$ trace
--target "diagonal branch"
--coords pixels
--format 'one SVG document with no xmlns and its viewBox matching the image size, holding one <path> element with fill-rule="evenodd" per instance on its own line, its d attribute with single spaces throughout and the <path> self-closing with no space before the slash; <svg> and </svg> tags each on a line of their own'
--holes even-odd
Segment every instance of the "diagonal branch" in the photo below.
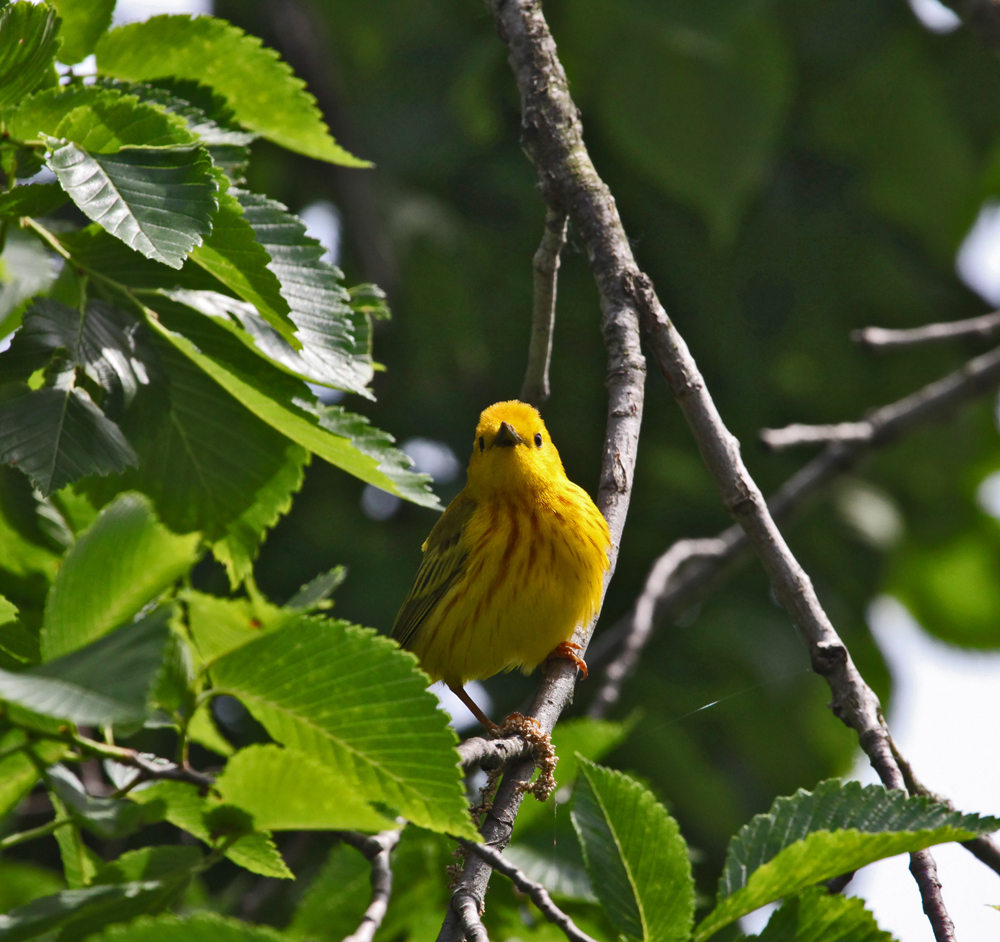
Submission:
<svg viewBox="0 0 1000 942">
<path fill-rule="evenodd" d="M 836 442 L 864 442 L 870 439 L 873 431 L 870 423 L 862 421 L 822 425 L 812 425 L 795 423 L 780 429 L 762 429 L 759 433 L 759 439 L 768 451 L 778 451 L 803 445 Z"/>
<path fill-rule="evenodd" d="M 494 869 L 508 877 L 520 891 L 529 896 L 548 921 L 559 927 L 571 942 L 597 942 L 590 936 L 578 928 L 570 916 L 558 908 L 543 885 L 530 879 L 500 853 L 487 845 L 458 838 L 458 842 L 469 852 L 474 854 L 487 863 Z"/>
<path fill-rule="evenodd" d="M 533 309 L 528 364 L 520 395 L 521 400 L 539 406 L 548 400 L 550 393 L 549 373 L 552 351 L 555 320 L 558 272 L 561 253 L 566 241 L 567 219 L 565 212 L 548 207 L 546 211 L 545 224 L 542 239 L 533 259 Z"/>
<path fill-rule="evenodd" d="M 358 928 L 354 933 L 343 940 L 343 942 L 371 942 L 382 923 L 386 913 L 392 890 L 393 876 L 390 864 L 390 854 L 400 839 L 401 830 L 386 830 L 372 837 L 365 836 L 354 832 L 335 832 L 340 839 L 359 850 L 371 863 L 371 882 L 372 890 L 371 901 L 364 914 Z"/>
<path fill-rule="evenodd" d="M 952 322 L 934 323 L 916 328 L 904 329 L 891 329 L 876 327 L 868 327 L 853 331 L 849 335 L 853 341 L 868 349 L 883 349 L 906 346 L 914 346 L 944 341 L 969 336 L 988 337 L 1000 330 L 1000 310 L 976 317 Z"/>
</svg>

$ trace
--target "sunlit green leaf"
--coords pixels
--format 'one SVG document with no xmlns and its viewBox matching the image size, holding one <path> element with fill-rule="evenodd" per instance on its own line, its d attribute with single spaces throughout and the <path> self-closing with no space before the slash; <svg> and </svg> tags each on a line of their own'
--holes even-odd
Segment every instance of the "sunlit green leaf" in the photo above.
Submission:
<svg viewBox="0 0 1000 942">
<path fill-rule="evenodd" d="M 43 216 L 55 211 L 69 199 L 58 184 L 50 183 L 36 183 L 22 185 L 0 195 L 0 216 Z"/>
<path fill-rule="evenodd" d="M 77 63 L 93 52 L 97 40 L 110 26 L 115 5 L 115 0 L 53 0 L 53 4 L 59 13 L 62 20 L 60 32 L 62 43 L 59 53 L 60 60 L 67 64 Z"/>
<path fill-rule="evenodd" d="M 99 936 L 93 937 L 93 942 L 285 942 L 289 937 L 266 926 L 256 925 L 208 912 L 199 912 L 183 916 L 165 915 L 149 918 L 141 918 L 125 926 L 112 927 Z"/>
<path fill-rule="evenodd" d="M 66 886 L 60 875 L 52 870 L 31 863 L 5 860 L 0 862 L 0 912 L 6 912 L 11 909 L 22 906 L 42 896 L 53 895 Z"/>
<path fill-rule="evenodd" d="M 814 888 L 789 899 L 771 916 L 767 925 L 761 934 L 748 939 L 763 942 L 794 942 L 801 939 L 812 942 L 894 942 L 891 934 L 879 928 L 872 914 L 865 908 L 864 901 L 858 898 L 829 893 L 823 888 Z"/>
<path fill-rule="evenodd" d="M 40 84 L 52 73 L 56 54 L 59 47 L 59 18 L 54 10 L 44 5 L 37 5 L 20 1 L 5 6 L 0 13 L 0 106 L 16 103 Z"/>
</svg>

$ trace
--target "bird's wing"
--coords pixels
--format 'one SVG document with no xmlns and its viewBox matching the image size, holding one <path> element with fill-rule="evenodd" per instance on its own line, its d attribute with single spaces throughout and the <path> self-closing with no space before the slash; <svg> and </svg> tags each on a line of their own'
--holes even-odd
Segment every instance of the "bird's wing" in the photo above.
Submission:
<svg viewBox="0 0 1000 942">
<path fill-rule="evenodd" d="M 464 571 L 469 553 L 463 534 L 467 524 L 477 505 L 475 500 L 462 492 L 453 500 L 432 530 L 426 542 L 423 559 L 412 586 L 397 615 L 391 635 L 403 648 L 407 645 L 444 595 Z"/>
</svg>

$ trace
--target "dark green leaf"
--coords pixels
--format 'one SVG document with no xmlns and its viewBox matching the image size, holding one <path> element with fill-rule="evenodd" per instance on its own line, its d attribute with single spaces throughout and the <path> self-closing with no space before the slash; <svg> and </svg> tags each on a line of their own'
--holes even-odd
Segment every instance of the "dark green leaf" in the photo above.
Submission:
<svg viewBox="0 0 1000 942">
<path fill-rule="evenodd" d="M 212 161 L 201 146 L 151 147 L 126 147 L 114 154 L 93 155 L 74 144 L 53 139 L 48 142 L 52 151 L 46 163 L 56 174 L 61 185 L 84 213 L 132 248 L 175 269 L 180 269 L 187 254 L 212 231 L 212 217 L 218 207 L 218 185 L 212 173 Z"/>
<path fill-rule="evenodd" d="M 101 860 L 85 842 L 79 826 L 71 820 L 68 810 L 59 796 L 50 790 L 48 796 L 58 819 L 69 821 L 57 829 L 54 835 L 58 845 L 67 887 L 72 890 L 80 889 L 91 884 L 101 864 Z"/>
<path fill-rule="evenodd" d="M 687 847 L 674 820 L 647 789 L 623 773 L 601 767 L 580 757 L 580 774 L 574 792 L 572 819 L 582 846 L 592 887 L 614 924 L 622 931 L 641 940 L 688 940 L 694 915 L 694 887 Z"/>
<path fill-rule="evenodd" d="M 0 215 L 15 217 L 22 216 L 43 216 L 55 211 L 67 201 L 68 197 L 57 183 L 37 183 L 22 185 L 0 195 Z"/>
<path fill-rule="evenodd" d="M 888 791 L 881 786 L 830 780 L 819 784 L 812 793 L 800 789 L 794 796 L 778 798 L 767 815 L 758 815 L 731 840 L 720 884 L 717 908 L 696 927 L 695 940 L 708 939 L 715 931 L 769 902 L 792 895 L 816 883 L 852 871 L 879 859 L 949 841 L 962 841 L 1000 828 L 1000 819 L 966 815 L 922 797 L 909 798 L 903 791 Z"/>
<path fill-rule="evenodd" d="M 198 535 L 180 536 L 173 534 L 158 522 L 146 498 L 136 494 L 123 494 L 102 511 L 91 527 L 81 536 L 66 557 L 47 599 L 42 634 L 42 656 L 47 660 L 66 654 L 98 638 L 127 621 L 171 584 L 193 564 L 197 557 Z"/>
<path fill-rule="evenodd" d="M 124 837 L 138 829 L 143 823 L 142 808 L 127 800 L 96 797 L 88 794 L 79 780 L 64 765 L 58 764 L 48 768 L 45 775 L 46 785 L 58 795 L 74 823 L 105 839 Z"/>
<path fill-rule="evenodd" d="M 62 21 L 60 36 L 62 40 L 59 57 L 63 63 L 72 64 L 79 62 L 94 51 L 94 46 L 101 35 L 110 27 L 116 0 L 53 0 L 53 4 L 58 11 Z"/>
<path fill-rule="evenodd" d="M 128 726 L 141 723 L 145 718 L 150 687 L 160 666 L 168 629 L 169 609 L 162 609 L 140 621 L 119 629 L 83 648 L 24 672 L 16 673 L 0 670 L 0 697 L 46 716 L 100 727 L 116 724 Z"/>
<path fill-rule="evenodd" d="M 424 506 L 439 507 L 438 499 L 427 487 L 428 477 L 407 471 L 411 461 L 406 455 L 391 446 L 393 440 L 387 434 L 369 426 L 367 420 L 338 408 L 322 406 L 303 384 L 276 370 L 261 369 L 260 359 L 241 347 L 225 329 L 164 298 L 151 301 L 160 316 L 149 324 L 256 415 L 294 441 L 333 464 L 361 479 Z"/>
<path fill-rule="evenodd" d="M 785 901 L 771 917 L 763 933 L 749 938 L 758 942 L 894 942 L 891 934 L 880 929 L 871 913 L 866 909 L 863 900 L 825 892 L 824 888 L 814 888 Z"/>
<path fill-rule="evenodd" d="M 64 888 L 64 882 L 56 872 L 30 863 L 10 861 L 2 861 L 0 865 L 0 912 L 6 912 L 11 909 L 22 906 L 40 897 L 53 894 Z"/>
<path fill-rule="evenodd" d="M 98 872 L 95 878 L 96 884 L 117 884 L 138 881 L 161 880 L 170 876 L 195 869 L 203 859 L 201 851 L 196 846 L 164 845 L 147 847 L 126 852 L 116 859 L 104 865 Z"/>
<path fill-rule="evenodd" d="M 142 789 L 129 792 L 129 798 L 139 804 L 148 806 L 151 814 L 155 811 L 171 823 L 209 844 L 213 843 L 205 818 L 222 804 L 211 796 L 201 796 L 196 786 L 178 782 L 160 781 Z M 235 863 L 257 874 L 279 878 L 293 878 L 267 831 L 256 831 L 240 838 L 226 850 L 226 856 Z"/>
<path fill-rule="evenodd" d="M 194 18 L 166 15 L 118 28 L 101 39 L 96 49 L 100 73 L 136 82 L 171 76 L 198 81 L 225 95 L 241 124 L 286 148 L 333 163 L 362 167 L 370 164 L 353 157 L 334 142 L 311 95 L 274 51 L 263 47 L 260 40 L 219 19 L 205 16 Z"/>
<path fill-rule="evenodd" d="M 21 1 L 5 6 L 0 14 L 0 106 L 17 103 L 51 75 L 58 47 L 59 18 L 54 10 L 44 5 L 36 5 Z"/>
<path fill-rule="evenodd" d="M 223 799 L 250 812 L 258 826 L 271 830 L 356 830 L 373 832 L 396 826 L 393 819 L 377 812 L 356 789 L 356 782 L 303 752 L 271 745 L 254 745 L 241 750 L 230 758 L 216 785 Z"/>
<path fill-rule="evenodd" d="M 13 752 L 0 760 L 0 820 L 13 809 L 41 778 L 40 765 L 44 766 L 60 757 L 65 751 L 65 747 L 58 743 L 47 742 L 31 743 L 27 734 L 23 729 L 9 729 L 0 736 L 0 750 L 11 750 L 21 745 L 25 747 L 21 752 Z M 31 755 L 32 750 L 37 757 L 37 761 L 32 760 Z"/>
<path fill-rule="evenodd" d="M 283 628 L 263 636 L 219 658 L 210 671 L 218 690 L 237 696 L 280 744 L 303 751 L 331 768 L 368 800 L 383 802 L 417 824 L 429 829 L 477 837 L 466 810 L 456 763 L 453 734 L 412 657 L 372 631 L 324 619 L 297 616 Z"/>
<path fill-rule="evenodd" d="M 0 461 L 19 467 L 45 496 L 82 477 L 120 472 L 139 460 L 116 424 L 110 421 L 93 402 L 86 390 L 68 384 L 61 388 L 30 389 L 26 386 L 8 387 L 0 402 L 0 426 L 5 430 L 0 446 Z"/>
<path fill-rule="evenodd" d="M 583 864 L 579 860 L 575 862 L 557 852 L 564 850 L 561 842 L 555 853 L 545 854 L 523 843 L 509 846 L 504 852 L 504 856 L 531 879 L 542 884 L 554 898 L 593 903 L 598 902 Z"/>
<path fill-rule="evenodd" d="M 319 940 L 323 942 L 340 942 L 355 931 L 370 901 L 371 891 L 371 867 L 367 860 L 354 848 L 344 844 L 338 844 L 332 848 L 323 867 L 313 880 L 298 906 L 287 933 L 295 939 Z"/>
</svg>

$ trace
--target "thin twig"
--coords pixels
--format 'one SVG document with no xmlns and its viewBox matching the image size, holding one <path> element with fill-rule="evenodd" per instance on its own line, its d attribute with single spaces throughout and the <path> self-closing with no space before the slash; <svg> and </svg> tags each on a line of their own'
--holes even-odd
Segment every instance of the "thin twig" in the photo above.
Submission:
<svg viewBox="0 0 1000 942">
<path fill-rule="evenodd" d="M 694 559 L 718 556 L 725 552 L 727 546 L 721 539 L 679 540 L 654 563 L 641 594 L 632 610 L 628 635 L 617 657 L 605 668 L 603 684 L 591 704 L 587 714 L 593 717 L 602 717 L 619 700 L 623 681 L 633 673 L 652 634 L 657 601 L 665 591 L 670 581 L 686 563 Z"/>
<path fill-rule="evenodd" d="M 548 400 L 550 393 L 549 371 L 552 353 L 556 308 L 558 272 L 562 250 L 565 244 L 568 218 L 565 212 L 547 206 L 543 235 L 533 259 L 533 305 L 531 335 L 529 346 L 528 364 L 520 395 L 521 400 L 539 406 Z"/>
<path fill-rule="evenodd" d="M 1000 347 L 967 362 L 963 367 L 901 399 L 871 412 L 864 423 L 872 427 L 872 434 L 864 440 L 832 443 L 785 482 L 768 500 L 768 508 L 775 519 L 780 520 L 788 517 L 840 475 L 848 471 L 870 452 L 884 447 L 926 423 L 944 416 L 963 402 L 988 392 L 1000 384 Z M 687 609 L 705 596 L 750 550 L 750 541 L 740 525 L 734 524 L 714 538 L 723 549 L 712 557 L 693 560 L 667 582 L 657 599 L 654 623 L 676 619 Z M 630 614 L 600 634 L 592 650 L 591 661 L 598 662 L 602 654 L 627 638 L 634 618 Z M 606 714 L 606 706 L 589 714 L 598 717 Z"/>
<path fill-rule="evenodd" d="M 853 341 L 869 349 L 882 349 L 906 346 L 913 346 L 950 340 L 968 336 L 988 337 L 1000 330 L 1000 310 L 972 318 L 951 322 L 933 323 L 916 328 L 904 329 L 890 329 L 878 327 L 868 327 L 852 331 L 850 336 Z"/>
<path fill-rule="evenodd" d="M 545 887 L 540 883 L 533 881 L 515 866 L 503 857 L 501 853 L 486 845 L 459 838 L 459 843 L 468 851 L 474 854 L 511 880 L 519 890 L 529 896 L 548 921 L 559 927 L 572 942 L 597 942 L 590 936 L 578 928 L 570 916 L 557 907 Z"/>
<path fill-rule="evenodd" d="M 460 937 L 472 942 L 489 942 L 489 938 L 481 919 L 479 901 L 468 891 L 458 891 L 452 896 L 450 910 L 455 915 L 463 935 Z"/>
<path fill-rule="evenodd" d="M 910 870 L 919 888 L 922 900 L 923 909 L 931 924 L 936 942 L 955 942 L 954 925 L 945 907 L 941 891 L 942 886 L 938 876 L 936 864 L 930 852 L 925 849 L 910 855 Z"/>
<path fill-rule="evenodd" d="M 89 739 L 72 732 L 67 732 L 63 738 L 68 743 L 76 747 L 86 755 L 103 759 L 110 759 L 121 764 L 139 770 L 143 781 L 164 779 L 191 783 L 202 789 L 210 787 L 215 782 L 211 776 L 189 767 L 186 768 L 171 761 L 154 755 Z"/>
<path fill-rule="evenodd" d="M 67 824 L 71 823 L 71 818 L 58 818 L 32 829 L 14 833 L 0 840 L 0 850 L 1 850 L 51 834 L 56 830 Z"/>
<path fill-rule="evenodd" d="M 393 876 L 390 863 L 390 855 L 400 838 L 401 830 L 386 830 L 372 837 L 365 836 L 354 832 L 335 832 L 340 839 L 359 850 L 371 863 L 371 901 L 362 917 L 358 929 L 342 942 L 371 942 L 383 922 L 392 892 Z"/>
<path fill-rule="evenodd" d="M 836 442 L 866 442 L 873 436 L 873 429 L 870 423 L 862 421 L 822 425 L 792 424 L 780 429 L 761 429 L 758 437 L 767 450 L 777 451 L 803 445 Z"/>
</svg>

